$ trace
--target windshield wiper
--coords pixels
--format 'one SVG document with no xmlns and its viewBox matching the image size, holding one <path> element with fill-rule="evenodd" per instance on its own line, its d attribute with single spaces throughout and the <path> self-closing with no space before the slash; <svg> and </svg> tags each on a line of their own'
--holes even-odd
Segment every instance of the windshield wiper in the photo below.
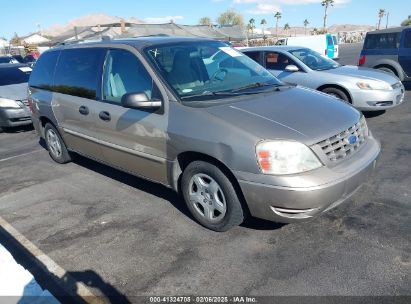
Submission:
<svg viewBox="0 0 411 304">
<path fill-rule="evenodd" d="M 267 87 L 277 87 L 281 86 L 281 84 L 277 84 L 263 83 L 258 82 L 254 83 L 247 85 L 241 87 L 233 90 L 228 91 L 231 92 L 239 92 L 245 90 L 254 88 Z"/>
<path fill-rule="evenodd" d="M 182 100 L 191 98 L 209 96 L 236 96 L 241 94 L 231 92 L 229 91 L 214 91 L 216 92 L 208 91 L 204 91 L 203 93 L 190 95 L 180 97 Z"/>
</svg>

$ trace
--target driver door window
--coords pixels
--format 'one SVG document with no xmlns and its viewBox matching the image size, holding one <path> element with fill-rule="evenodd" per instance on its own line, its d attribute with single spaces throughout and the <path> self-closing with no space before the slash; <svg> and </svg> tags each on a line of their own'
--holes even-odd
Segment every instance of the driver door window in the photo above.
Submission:
<svg viewBox="0 0 411 304">
<path fill-rule="evenodd" d="M 109 50 L 106 58 L 103 79 L 103 100 L 111 102 L 111 103 L 120 104 L 123 95 L 129 93 L 144 92 L 150 101 L 153 97 L 153 81 L 151 77 L 148 73 L 145 68 L 135 55 L 125 50 Z"/>
<path fill-rule="evenodd" d="M 266 69 L 273 70 L 284 71 L 287 65 L 296 65 L 296 63 L 287 56 L 281 53 L 275 52 L 266 52 L 265 61 Z"/>
</svg>

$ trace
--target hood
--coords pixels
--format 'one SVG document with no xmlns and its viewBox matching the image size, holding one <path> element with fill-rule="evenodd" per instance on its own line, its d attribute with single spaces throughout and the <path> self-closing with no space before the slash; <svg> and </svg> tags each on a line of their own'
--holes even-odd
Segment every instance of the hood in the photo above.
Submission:
<svg viewBox="0 0 411 304">
<path fill-rule="evenodd" d="M 260 139 L 286 139 L 298 141 L 307 145 L 311 145 L 330 137 L 352 126 L 360 120 L 361 114 L 356 109 L 334 97 L 309 89 L 298 87 L 293 87 L 276 92 L 268 93 L 262 93 L 254 95 L 248 95 L 246 99 L 241 101 L 207 108 L 208 112 L 237 127 L 252 134 Z"/>
<path fill-rule="evenodd" d="M 27 92 L 28 84 L 26 83 L 19 83 L 21 84 L 17 84 L 2 86 L 0 86 L 0 98 L 4 98 L 14 100 L 23 100 L 27 99 L 28 94 Z"/>
<path fill-rule="evenodd" d="M 397 77 L 385 72 L 374 69 L 362 67 L 354 66 L 342 66 L 337 68 L 329 70 L 323 72 L 354 77 L 364 79 L 381 80 L 387 82 L 391 85 L 399 82 L 399 79 Z"/>
</svg>

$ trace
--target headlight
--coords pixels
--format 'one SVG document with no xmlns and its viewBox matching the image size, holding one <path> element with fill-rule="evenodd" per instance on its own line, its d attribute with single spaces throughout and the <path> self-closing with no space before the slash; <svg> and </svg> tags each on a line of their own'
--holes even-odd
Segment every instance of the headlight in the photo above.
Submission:
<svg viewBox="0 0 411 304">
<path fill-rule="evenodd" d="M 21 108 L 17 102 L 13 100 L 10 99 L 0 98 L 0 107 L 11 108 Z"/>
<path fill-rule="evenodd" d="M 266 174 L 271 174 L 278 175 L 299 173 L 315 169 L 320 167 L 323 165 L 309 147 L 299 142 L 280 140 L 275 141 L 268 141 L 260 142 L 256 147 L 257 160 L 262 172 Z"/>
<path fill-rule="evenodd" d="M 392 90 L 392 89 L 391 85 L 386 82 L 382 81 L 381 81 L 365 80 L 367 81 L 363 81 L 357 82 L 357 86 L 361 89 L 368 90 Z"/>
</svg>

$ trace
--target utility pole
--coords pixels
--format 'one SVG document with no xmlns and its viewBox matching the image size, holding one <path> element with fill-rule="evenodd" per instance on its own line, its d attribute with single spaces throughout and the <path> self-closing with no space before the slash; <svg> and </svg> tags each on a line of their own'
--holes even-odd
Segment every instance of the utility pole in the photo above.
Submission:
<svg viewBox="0 0 411 304">
<path fill-rule="evenodd" d="M 386 30 L 388 28 L 389 18 L 389 12 L 387 12 L 386 17 Z"/>
</svg>

